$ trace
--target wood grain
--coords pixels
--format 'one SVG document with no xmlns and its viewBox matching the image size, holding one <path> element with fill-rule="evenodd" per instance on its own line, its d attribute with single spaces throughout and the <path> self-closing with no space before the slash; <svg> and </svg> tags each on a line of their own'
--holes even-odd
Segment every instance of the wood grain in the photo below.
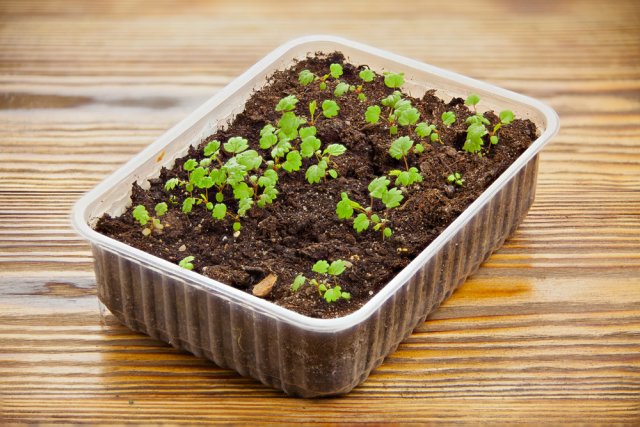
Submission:
<svg viewBox="0 0 640 427">
<path fill-rule="evenodd" d="M 397 424 L 441 422 L 607 423 L 640 424 L 640 5 L 633 1 L 529 1 L 443 2 L 322 1 L 240 2 L 207 1 L 126 1 L 62 2 L 4 1 L 0 6 L 0 422 L 178 423 L 219 422 L 243 424 Z M 317 400 L 294 399 L 127 329 L 99 309 L 89 247 L 70 229 L 68 215 L 76 199 L 270 50 L 292 37 L 310 33 L 330 33 L 352 38 L 537 97 L 552 105 L 561 115 L 562 131 L 541 155 L 537 200 L 518 232 L 363 384 L 346 397 Z"/>
</svg>

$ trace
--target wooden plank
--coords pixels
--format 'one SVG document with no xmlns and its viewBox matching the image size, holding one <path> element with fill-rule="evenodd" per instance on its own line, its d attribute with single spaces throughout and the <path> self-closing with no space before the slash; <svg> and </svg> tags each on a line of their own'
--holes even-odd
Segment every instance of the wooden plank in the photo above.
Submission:
<svg viewBox="0 0 640 427">
<path fill-rule="evenodd" d="M 640 423 L 640 3 L 630 0 L 609 5 L 595 1 L 486 1 L 480 6 L 470 0 L 442 3 L 365 1 L 283 2 L 161 1 L 150 3 L 124 1 L 50 2 L 23 0 L 0 3 L 0 421 L 24 423 L 178 423 L 217 422 L 284 425 L 298 424 L 551 423 Z M 529 215 L 511 239 L 360 386 L 346 397 L 317 400 L 294 399 L 127 329 L 98 307 L 90 248 L 70 228 L 69 211 L 79 197 L 272 49 L 288 39 L 311 32 L 338 34 L 540 98 L 560 112 L 562 131 L 541 154 L 537 196 Z"/>
</svg>

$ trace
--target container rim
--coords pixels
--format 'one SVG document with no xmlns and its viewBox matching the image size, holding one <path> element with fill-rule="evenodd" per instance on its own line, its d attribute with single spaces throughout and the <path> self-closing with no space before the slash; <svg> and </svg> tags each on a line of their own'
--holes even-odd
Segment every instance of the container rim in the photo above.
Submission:
<svg viewBox="0 0 640 427">
<path fill-rule="evenodd" d="M 272 51 L 231 82 L 185 118 L 167 131 L 155 141 L 110 175 L 76 202 L 71 213 L 71 222 L 76 231 L 91 243 L 133 259 L 152 269 L 183 279 L 188 283 L 216 292 L 225 299 L 249 306 L 256 311 L 310 331 L 330 333 L 338 332 L 358 324 L 367 319 L 379 308 L 403 285 L 408 281 L 424 262 L 445 244 L 447 240 L 479 210 L 529 161 L 544 147 L 559 130 L 559 117 L 551 107 L 533 98 L 447 70 L 340 37 L 328 35 L 310 35 L 297 38 L 285 43 Z M 328 319 L 311 318 L 196 273 L 96 232 L 85 220 L 86 209 L 122 178 L 135 170 L 136 166 L 187 130 L 215 107 L 240 88 L 247 81 L 263 72 L 266 68 L 293 48 L 316 42 L 327 42 L 335 44 L 338 50 L 341 46 L 362 52 L 433 74 L 437 74 L 462 86 L 490 92 L 537 110 L 546 118 L 545 130 L 517 160 L 504 172 L 433 241 L 375 295 L 359 309 L 343 317 Z"/>
</svg>

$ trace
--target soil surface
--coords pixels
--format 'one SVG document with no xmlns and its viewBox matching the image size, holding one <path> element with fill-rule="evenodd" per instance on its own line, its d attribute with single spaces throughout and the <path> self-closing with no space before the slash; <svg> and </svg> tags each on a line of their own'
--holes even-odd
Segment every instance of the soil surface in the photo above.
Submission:
<svg viewBox="0 0 640 427">
<path fill-rule="evenodd" d="M 418 141 L 411 127 L 399 127 L 399 134 L 391 137 L 384 110 L 378 125 L 365 123 L 364 113 L 368 105 L 377 104 L 394 90 L 385 86 L 383 77 L 377 74 L 374 82 L 363 84 L 368 101 L 360 102 L 353 91 L 337 99 L 332 93 L 338 82 L 328 78 L 326 90 L 320 90 L 318 81 L 303 87 L 298 81 L 298 72 L 308 69 L 320 76 L 328 73 L 330 64 L 341 63 L 345 72 L 339 80 L 354 85 L 362 84 L 357 72 L 365 67 L 346 63 L 342 54 L 336 52 L 329 54 L 318 54 L 273 75 L 266 86 L 251 96 L 244 109 L 230 124 L 227 129 L 218 131 L 183 158 L 177 160 L 172 170 L 163 169 L 159 178 L 151 180 L 150 190 L 144 190 L 134 184 L 132 206 L 143 204 L 151 214 L 156 203 L 168 200 L 169 195 L 162 185 L 170 178 L 188 179 L 188 173 L 180 168 L 188 158 L 203 159 L 203 146 L 213 138 L 225 143 L 229 137 L 242 136 L 266 159 L 270 159 L 269 150 L 259 149 L 260 131 L 266 123 L 276 124 L 281 114 L 273 108 L 283 96 L 294 95 L 300 100 L 294 112 L 300 116 L 308 116 L 307 104 L 316 99 L 321 114 L 320 104 L 326 99 L 336 100 L 340 107 L 339 116 L 329 119 L 321 117 L 316 122 L 317 136 L 324 146 L 333 143 L 344 144 L 348 150 L 344 155 L 332 158 L 339 177 L 311 185 L 305 180 L 304 172 L 312 161 L 305 159 L 299 173 L 279 173 L 278 198 L 264 209 L 252 208 L 243 219 L 241 233 L 235 238 L 231 220 L 215 221 L 203 206 L 195 206 L 189 215 L 182 213 L 180 208 L 187 193 L 182 189 L 172 190 L 179 204 L 169 204 L 169 211 L 161 218 L 164 228 L 145 237 L 131 215 L 132 208 L 120 217 L 102 217 L 95 230 L 115 239 L 176 264 L 188 255 L 194 255 L 194 270 L 206 276 L 251 293 L 255 285 L 271 274 L 276 277 L 274 287 L 262 298 L 311 317 L 330 318 L 343 316 L 361 307 L 435 238 L 505 170 L 537 137 L 536 127 L 531 121 L 517 119 L 499 130 L 500 143 L 489 148 L 488 135 L 481 156 L 461 151 L 466 138 L 465 119 L 473 113 L 459 97 L 446 102 L 429 91 L 420 99 L 405 96 L 420 113 L 420 120 L 436 124 L 443 144 L 424 140 L 425 153 L 408 155 L 408 165 L 419 168 L 424 181 L 402 189 L 405 197 L 400 207 L 388 210 L 376 199 L 373 210 L 390 220 L 394 235 L 386 239 L 371 229 L 358 234 L 350 221 L 339 219 L 335 211 L 341 192 L 347 192 L 351 199 L 365 205 L 369 204 L 368 183 L 393 169 L 404 169 L 404 162 L 389 156 L 389 147 L 395 138 L 406 135 Z M 335 280 L 352 298 L 328 304 L 313 286 L 307 285 L 294 292 L 290 289 L 293 279 L 301 273 L 308 277 L 317 277 L 310 269 L 318 259 L 350 261 L 351 266 Z M 458 120 L 449 128 L 439 118 L 444 111 L 454 111 Z M 459 172 L 465 181 L 462 186 L 451 185 L 446 178 L 453 172 Z M 494 125 L 500 120 L 493 112 L 486 112 L 484 116 Z M 225 199 L 231 210 L 236 208 L 230 196 Z"/>
</svg>

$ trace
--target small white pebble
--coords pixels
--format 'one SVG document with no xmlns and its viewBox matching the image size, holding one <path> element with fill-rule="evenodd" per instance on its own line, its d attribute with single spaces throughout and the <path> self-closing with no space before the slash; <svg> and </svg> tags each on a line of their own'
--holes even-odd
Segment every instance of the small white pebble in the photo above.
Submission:
<svg viewBox="0 0 640 427">
<path fill-rule="evenodd" d="M 186 249 L 186 245 L 183 244 L 183 245 L 178 248 L 179 253 L 180 252 L 184 252 Z"/>
<path fill-rule="evenodd" d="M 369 295 L 373 295 L 373 291 L 370 290 L 369 293 Z"/>
<path fill-rule="evenodd" d="M 236 238 L 240 236 L 240 231 L 236 231 L 233 233 L 233 237 Z"/>
</svg>

